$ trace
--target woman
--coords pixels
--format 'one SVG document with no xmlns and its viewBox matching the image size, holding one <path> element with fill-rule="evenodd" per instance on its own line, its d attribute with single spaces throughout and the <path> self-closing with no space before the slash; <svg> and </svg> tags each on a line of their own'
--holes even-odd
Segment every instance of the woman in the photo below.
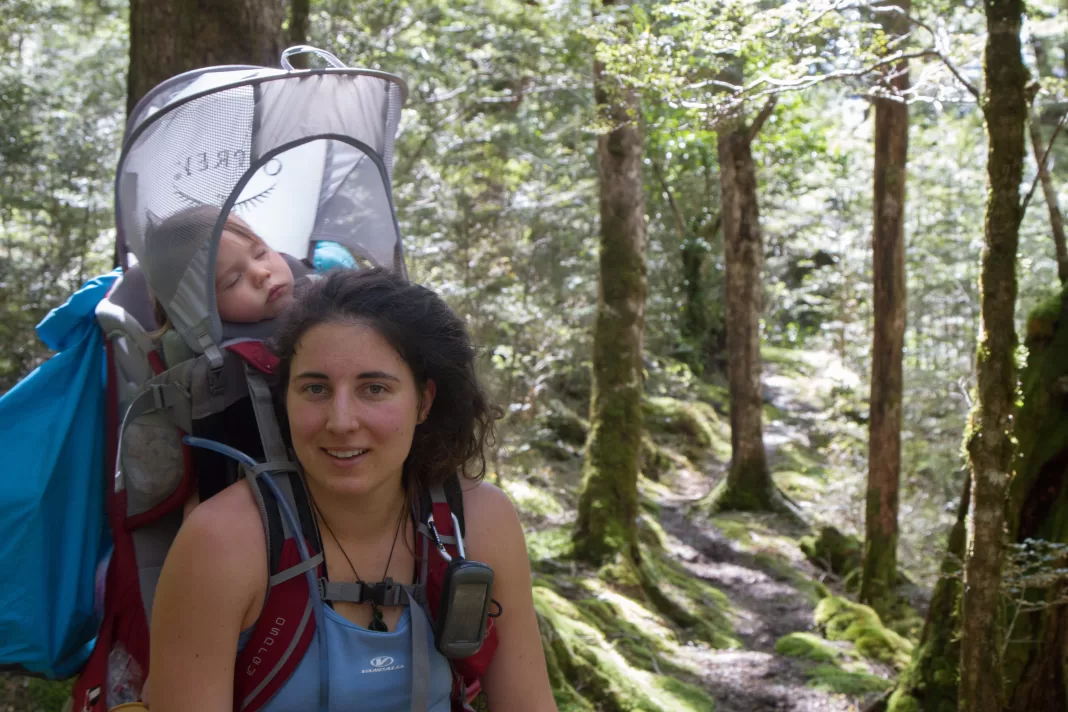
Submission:
<svg viewBox="0 0 1068 712">
<path fill-rule="evenodd" d="M 554 710 L 532 599 L 530 569 L 521 527 L 513 505 L 499 489 L 480 481 L 484 468 L 483 448 L 492 428 L 491 412 L 474 372 L 474 351 L 462 323 L 436 295 L 382 270 L 339 270 L 308 287 L 283 317 L 276 343 L 280 380 L 292 447 L 302 466 L 323 544 L 328 575 L 332 581 L 381 581 L 388 577 L 401 584 L 413 584 L 416 572 L 416 532 L 409 504 L 414 494 L 457 473 L 461 475 L 468 559 L 488 564 L 495 572 L 493 595 L 504 612 L 496 621 L 500 644 L 482 682 L 491 710 Z M 185 522 L 168 555 L 156 592 L 151 628 L 152 712 L 220 712 L 233 710 L 234 666 L 242 635 L 256 623 L 268 586 L 266 545 L 259 511 L 248 484 L 241 481 L 200 505 Z M 411 636 L 408 609 L 336 602 L 325 618 L 332 661 L 345 650 L 373 650 L 375 636 Z M 330 709 L 409 710 L 410 669 L 400 672 L 387 694 L 376 690 L 368 700 L 368 677 L 357 673 L 364 660 L 342 660 L 330 664 Z M 307 654 L 286 684 L 263 709 L 267 712 L 315 710 L 318 698 L 318 655 Z M 429 710 L 447 712 L 450 681 L 446 659 L 431 649 Z"/>
</svg>

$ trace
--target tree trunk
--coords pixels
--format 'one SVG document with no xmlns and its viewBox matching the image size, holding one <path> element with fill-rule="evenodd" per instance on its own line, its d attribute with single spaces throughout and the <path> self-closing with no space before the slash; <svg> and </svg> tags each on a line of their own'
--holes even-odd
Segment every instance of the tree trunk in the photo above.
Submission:
<svg viewBox="0 0 1068 712">
<path fill-rule="evenodd" d="M 278 66 L 280 54 L 283 48 L 283 23 L 286 18 L 286 3 L 279 0 L 217 0 L 213 2 L 202 2 L 198 0 L 130 0 L 130 62 L 127 109 L 128 115 L 143 95 L 161 82 L 183 72 L 210 65 L 242 64 Z"/>
<path fill-rule="evenodd" d="M 1068 545 L 1068 403 L 1065 398 L 1068 379 L 1068 362 L 1062 357 L 1068 347 L 1068 292 L 1064 292 L 1030 314 L 1027 331 L 1028 361 L 1021 376 L 1023 400 L 1015 425 L 1018 453 L 1009 492 L 1008 525 L 1010 540 L 1021 543 L 1031 540 Z M 1009 642 L 1003 662 L 1007 707 L 1010 712 L 1068 708 L 1068 611 L 1063 604 L 1066 593 L 1066 576 L 1057 579 L 1017 582 L 1018 592 L 1009 605 Z M 1063 559 L 1044 562 L 1043 571 L 1068 565 Z"/>
<path fill-rule="evenodd" d="M 961 579 L 960 563 L 964 555 L 966 539 L 966 523 L 970 499 L 970 480 L 966 478 L 955 524 L 950 533 L 947 550 L 942 562 L 939 578 L 935 586 L 918 645 L 914 649 L 910 665 L 901 676 L 889 702 L 887 712 L 950 712 L 957 708 L 960 651 L 959 647 Z"/>
<path fill-rule="evenodd" d="M 758 210 L 756 176 L 750 141 L 762 122 L 760 118 L 748 129 L 739 117 L 733 124 L 720 127 L 717 140 L 721 175 L 721 210 L 725 247 L 726 279 L 725 283 L 732 461 L 727 477 L 713 495 L 713 510 L 729 510 L 768 511 L 782 508 L 782 501 L 768 469 L 762 434 L 763 397 L 761 380 L 760 331 L 763 249 Z"/>
<path fill-rule="evenodd" d="M 899 476 L 900 469 L 903 369 L 902 363 L 906 315 L 905 244 L 904 223 L 909 120 L 907 104 L 901 99 L 877 98 L 875 102 L 875 137 L 873 234 L 873 300 L 874 318 L 869 433 L 869 469 L 866 502 L 866 535 L 860 594 L 860 601 L 873 605 L 880 613 L 886 613 L 895 598 L 898 528 Z M 908 64 L 905 60 L 892 68 L 889 83 L 898 98 L 909 87 Z M 910 31 L 907 19 L 897 14 L 882 14 L 881 18 L 889 38 L 900 36 Z M 910 9 L 910 0 L 900 0 L 898 4 L 906 14 Z"/>
<path fill-rule="evenodd" d="M 985 91 L 982 103 L 988 138 L 988 192 L 980 284 L 981 294 L 981 327 L 977 358 L 978 400 L 972 416 L 968 441 L 972 486 L 964 576 L 961 654 L 960 709 L 970 712 L 1001 712 L 1003 699 L 1001 658 L 1002 632 L 998 606 L 1004 540 L 1005 500 L 1014 447 L 1009 431 L 1013 414 L 1016 382 L 1014 362 L 1016 338 L 1013 319 L 1017 286 L 1015 274 L 1021 206 L 1019 190 L 1022 177 L 1028 105 L 1026 87 L 1029 77 L 1022 61 L 1020 35 L 1023 0 L 985 0 L 988 33 L 984 58 Z"/>
<path fill-rule="evenodd" d="M 1042 138 L 1041 125 L 1038 114 L 1033 113 L 1030 120 L 1030 135 L 1035 158 L 1038 168 L 1038 175 L 1048 209 L 1058 268 L 1058 276 L 1062 285 L 1068 283 L 1068 249 L 1066 242 L 1063 218 L 1059 207 L 1057 194 L 1047 164 L 1044 160 L 1046 148 Z"/>
<path fill-rule="evenodd" d="M 302 45 L 308 43 L 310 0 L 290 0 L 289 15 L 286 32 L 286 41 L 291 46 Z"/>
<path fill-rule="evenodd" d="M 621 551 L 638 558 L 635 522 L 638 512 L 638 480 L 643 423 L 642 410 L 642 351 L 647 284 L 645 259 L 646 237 L 642 166 L 642 139 L 637 125 L 638 103 L 636 95 L 606 74 L 602 62 L 594 61 L 595 98 L 599 109 L 614 129 L 598 137 L 597 146 L 599 173 L 601 229 L 597 318 L 594 332 L 593 381 L 590 414 L 590 427 L 575 537 L 575 556 L 593 562 L 601 562 Z"/>
</svg>

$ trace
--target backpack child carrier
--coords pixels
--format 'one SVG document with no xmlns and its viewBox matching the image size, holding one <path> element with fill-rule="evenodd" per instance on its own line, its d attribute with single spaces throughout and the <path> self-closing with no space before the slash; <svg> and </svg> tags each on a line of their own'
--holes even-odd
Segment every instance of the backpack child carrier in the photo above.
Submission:
<svg viewBox="0 0 1068 712">
<path fill-rule="evenodd" d="M 393 143 L 407 89 L 399 78 L 381 72 L 347 68 L 327 52 L 300 46 L 282 54 L 282 70 L 247 66 L 214 67 L 189 72 L 166 81 L 147 94 L 131 113 L 115 183 L 118 248 L 125 272 L 95 311 L 107 348 L 108 471 L 114 473 L 106 498 L 114 547 L 107 573 L 103 618 L 95 649 L 73 691 L 73 712 L 99 712 L 139 698 L 150 667 L 148 626 L 157 578 L 182 519 L 182 505 L 194 490 L 204 499 L 246 476 L 259 503 L 268 545 L 271 580 L 265 608 L 236 664 L 234 710 L 255 712 L 287 681 L 311 643 L 321 600 L 382 600 L 411 606 L 413 618 L 435 617 L 448 555 L 456 556 L 463 533 L 462 500 L 457 479 L 438 491 L 420 493 L 415 519 L 422 538 L 421 569 L 416 586 L 331 584 L 323 578 L 322 549 L 299 469 L 283 443 L 267 383 L 278 363 L 262 342 L 271 332 L 270 322 L 238 325 L 221 322 L 215 309 L 214 276 L 218 244 L 227 216 L 235 212 L 277 251 L 310 258 L 316 242 L 328 241 L 345 247 L 359 263 L 385 267 L 405 276 L 402 246 L 390 190 Z M 185 209 L 202 205 L 216 206 L 220 214 L 208 243 L 183 245 L 173 270 L 146 280 L 146 237 L 155 224 Z M 497 645 L 491 620 L 481 650 L 469 658 L 454 661 L 454 710 L 464 710 Z M 148 335 L 157 328 L 150 305 L 149 288 L 167 312 L 173 330 L 164 354 Z M 189 447 L 196 437 L 225 444 L 252 456 L 244 465 L 213 450 Z M 296 52 L 316 52 L 331 64 L 327 69 L 293 70 L 287 57 Z M 445 544 L 439 548 L 430 542 L 433 533 Z M 419 697 L 413 679 L 413 711 Z"/>
</svg>

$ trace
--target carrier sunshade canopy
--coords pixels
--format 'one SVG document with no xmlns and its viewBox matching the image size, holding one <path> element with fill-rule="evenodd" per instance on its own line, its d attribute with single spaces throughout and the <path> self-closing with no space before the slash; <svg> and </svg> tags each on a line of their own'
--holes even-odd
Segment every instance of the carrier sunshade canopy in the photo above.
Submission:
<svg viewBox="0 0 1068 712">
<path fill-rule="evenodd" d="M 301 46 L 283 52 L 282 69 L 247 66 L 210 67 L 185 73 L 160 84 L 142 99 L 131 114 L 117 174 L 116 199 L 119 256 L 125 268 L 131 253 L 143 267 L 148 284 L 167 312 L 173 326 L 198 354 L 219 345 L 224 333 L 216 310 L 214 270 L 219 239 L 228 216 L 238 216 L 274 249 L 301 258 L 310 256 L 316 243 L 326 240 L 344 245 L 360 263 L 386 267 L 405 275 L 402 246 L 390 190 L 393 144 L 407 90 L 401 79 L 378 71 L 346 68 L 329 53 Z M 292 70 L 286 57 L 296 51 L 314 51 L 335 66 L 326 69 Z M 184 213 L 196 216 L 188 226 L 175 231 L 174 227 Z"/>
</svg>

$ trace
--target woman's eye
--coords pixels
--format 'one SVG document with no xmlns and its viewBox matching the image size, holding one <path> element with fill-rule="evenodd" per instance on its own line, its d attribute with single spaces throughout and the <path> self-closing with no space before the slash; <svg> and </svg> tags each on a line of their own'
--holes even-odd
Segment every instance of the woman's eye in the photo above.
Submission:
<svg viewBox="0 0 1068 712">
<path fill-rule="evenodd" d="M 368 385 L 366 389 L 368 393 L 373 396 L 384 395 L 387 391 L 385 386 L 377 383 L 373 383 Z"/>
<path fill-rule="evenodd" d="M 327 390 L 325 386 L 321 384 L 308 384 L 303 388 L 304 392 L 310 395 L 321 395 L 326 394 Z"/>
<path fill-rule="evenodd" d="M 255 255 L 255 259 L 260 260 L 258 259 L 262 259 L 266 257 L 268 253 L 266 249 L 264 249 Z"/>
</svg>

